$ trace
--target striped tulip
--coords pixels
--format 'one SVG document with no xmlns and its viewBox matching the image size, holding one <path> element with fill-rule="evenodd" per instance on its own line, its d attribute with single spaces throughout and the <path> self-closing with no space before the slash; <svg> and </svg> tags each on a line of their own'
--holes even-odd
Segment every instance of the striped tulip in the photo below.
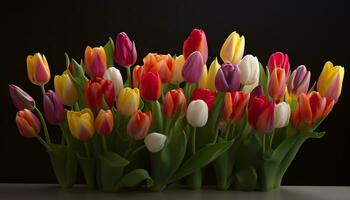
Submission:
<svg viewBox="0 0 350 200">
<path fill-rule="evenodd" d="M 239 89 L 240 85 L 240 71 L 238 67 L 228 62 L 225 62 L 218 71 L 216 75 L 215 82 L 215 86 L 218 91 L 225 92 L 231 92 L 236 91 Z"/>
<path fill-rule="evenodd" d="M 78 100 L 78 96 L 77 91 L 73 82 L 66 71 L 61 75 L 56 75 L 54 78 L 54 85 L 55 91 L 57 95 L 60 99 L 63 104 L 69 106 L 73 106 Z"/>
<path fill-rule="evenodd" d="M 209 68 L 207 80 L 206 87 L 207 88 L 211 91 L 216 92 L 215 81 L 215 80 L 217 73 L 221 66 L 220 65 L 217 60 L 217 58 L 215 58 L 213 62 L 211 64 Z"/>
<path fill-rule="evenodd" d="M 290 66 L 289 59 L 288 55 L 281 52 L 276 52 L 271 55 L 268 61 L 268 65 L 269 71 L 271 74 L 275 68 L 283 68 L 285 71 L 285 76 L 288 77 L 290 72 Z"/>
<path fill-rule="evenodd" d="M 135 88 L 133 89 L 129 87 L 127 87 L 122 89 L 118 97 L 117 107 L 119 112 L 126 116 L 130 116 L 134 113 L 139 109 L 140 101 L 140 93 L 138 88 Z"/>
<path fill-rule="evenodd" d="M 85 98 L 87 103 L 89 107 L 96 111 L 100 110 L 102 106 L 103 100 L 107 105 L 110 109 L 112 107 L 115 101 L 115 96 L 116 98 L 113 82 L 110 80 L 106 80 L 102 78 L 98 77 L 96 78 L 88 81 L 85 88 Z"/>
<path fill-rule="evenodd" d="M 180 88 L 178 89 L 173 89 L 167 92 L 163 99 L 162 110 L 166 117 L 170 118 L 180 116 L 184 116 L 184 115 L 186 111 L 186 98 L 182 89 Z"/>
<path fill-rule="evenodd" d="M 114 58 L 116 63 L 121 66 L 125 67 L 129 67 L 136 63 L 137 57 L 137 53 L 135 45 L 135 43 L 129 39 L 129 38 L 125 32 L 121 32 L 116 36 L 115 45 Z"/>
<path fill-rule="evenodd" d="M 268 92 L 271 98 L 272 97 L 277 102 L 281 100 L 285 93 L 286 89 L 286 77 L 285 72 L 283 68 L 275 68 L 271 73 L 268 85 Z"/>
<path fill-rule="evenodd" d="M 155 101 L 159 99 L 161 95 L 161 80 L 158 73 L 156 72 L 145 72 L 147 73 L 143 73 L 140 82 L 140 89 L 141 97 L 146 100 L 151 101 Z"/>
<path fill-rule="evenodd" d="M 123 87 L 123 80 L 120 72 L 117 68 L 113 67 L 109 67 L 105 72 L 103 76 L 103 78 L 107 80 L 111 80 L 113 83 L 115 91 L 116 96 L 120 95 L 119 94 L 119 93 Z"/>
<path fill-rule="evenodd" d="M 48 81 L 49 82 L 51 75 L 50 76 L 50 71 L 48 63 L 44 55 L 39 54 L 41 53 L 35 53 L 37 54 L 27 56 L 27 72 L 28 78 L 33 84 L 41 86 L 41 85 L 45 85 Z"/>
<path fill-rule="evenodd" d="M 260 132 L 270 132 L 274 127 L 274 105 L 275 105 L 273 101 L 267 101 L 265 97 L 263 96 L 255 96 L 253 99 L 251 104 L 248 109 L 248 120 L 251 126 L 255 129 Z"/>
<path fill-rule="evenodd" d="M 88 108 L 84 108 L 83 110 L 79 111 L 68 111 L 67 114 L 67 119 L 70 131 L 72 135 L 72 136 L 78 140 L 85 141 L 89 139 L 93 136 L 95 131 L 94 126 L 94 117 L 92 111 Z"/>
<path fill-rule="evenodd" d="M 228 37 L 222 46 L 220 53 L 220 55 L 221 59 L 225 62 L 230 62 L 233 64 L 238 64 L 242 58 L 244 53 L 245 43 L 245 39 L 243 35 L 241 36 L 236 32 L 232 32 Z"/>
<path fill-rule="evenodd" d="M 228 121 L 232 122 L 237 123 L 241 120 L 244 114 L 249 101 L 249 97 L 250 95 L 243 92 L 238 91 L 236 92 L 230 92 L 226 93 L 225 99 L 224 112 L 224 118 Z"/>
<path fill-rule="evenodd" d="M 102 77 L 103 77 L 105 71 L 107 67 L 107 60 L 105 51 L 103 47 L 99 47 L 91 48 L 89 45 L 85 50 L 84 61 L 85 65 L 84 66 L 86 72 L 91 78 Z"/>
<path fill-rule="evenodd" d="M 185 41 L 183 45 L 183 54 L 186 60 L 193 52 L 197 51 L 200 52 L 201 55 L 203 60 L 203 63 L 206 63 L 208 58 L 208 48 L 206 36 L 204 31 L 199 29 L 194 29 Z"/>
<path fill-rule="evenodd" d="M 145 138 L 148 133 L 150 126 L 152 117 L 151 112 L 144 112 L 138 111 L 134 113 L 130 119 L 127 126 L 127 132 L 130 137 L 136 140 L 140 140 Z"/>
<path fill-rule="evenodd" d="M 62 103 L 56 94 L 56 93 L 51 90 L 48 90 L 45 94 L 44 96 L 43 103 L 44 112 L 46 120 L 51 124 L 56 125 L 60 124 L 61 123 L 65 120 L 66 116 L 65 110 L 63 105 Z"/>
<path fill-rule="evenodd" d="M 13 84 L 10 84 L 9 87 L 9 92 L 13 103 L 18 110 L 29 109 L 27 110 L 32 110 L 34 109 L 36 105 L 35 101 L 32 97 L 19 87 Z"/>
<path fill-rule="evenodd" d="M 295 69 L 292 73 L 287 82 L 288 94 L 292 96 L 297 96 L 302 93 L 307 93 L 309 86 L 311 73 L 307 69 L 304 65 L 301 65 Z"/>
<path fill-rule="evenodd" d="M 162 82 L 163 83 L 167 83 L 171 81 L 174 73 L 175 71 L 175 61 L 171 56 L 170 54 L 164 55 L 160 55 L 153 53 L 149 53 L 143 60 L 144 63 L 143 68 L 143 72 L 158 72 L 159 75 Z"/>
<path fill-rule="evenodd" d="M 191 101 L 198 100 L 202 100 L 207 104 L 209 112 L 212 110 L 214 102 L 216 97 L 216 93 L 211 91 L 207 89 L 199 88 L 198 88 L 194 90 L 191 96 Z"/>
<path fill-rule="evenodd" d="M 182 75 L 182 71 L 184 66 L 185 60 L 184 56 L 182 55 L 178 56 L 176 56 L 175 61 L 175 70 L 172 78 L 171 83 L 176 84 L 178 84 L 184 81 L 184 79 Z"/>
<path fill-rule="evenodd" d="M 106 136 L 111 134 L 113 129 L 113 115 L 110 109 L 106 110 L 101 109 L 98 114 L 96 118 L 94 123 L 94 127 L 97 133 L 103 136 Z"/>
<path fill-rule="evenodd" d="M 341 94 L 342 84 L 344 76 L 344 68 L 340 66 L 335 66 L 329 61 L 327 62 L 326 62 L 317 82 L 317 90 L 320 94 L 321 96 L 330 98 L 337 102 L 340 95 Z"/>
<path fill-rule="evenodd" d="M 202 56 L 199 51 L 194 51 L 196 52 L 191 53 L 186 59 L 184 66 L 183 65 L 182 75 L 185 81 L 190 83 L 194 83 L 198 82 L 201 78 L 203 73 L 203 68 L 204 64 Z"/>
<path fill-rule="evenodd" d="M 40 121 L 39 120 L 32 112 L 27 109 L 23 109 L 25 110 L 18 111 L 16 115 L 16 121 L 17 127 L 21 135 L 26 138 L 31 138 L 36 136 L 39 134 L 41 127 Z"/>
</svg>

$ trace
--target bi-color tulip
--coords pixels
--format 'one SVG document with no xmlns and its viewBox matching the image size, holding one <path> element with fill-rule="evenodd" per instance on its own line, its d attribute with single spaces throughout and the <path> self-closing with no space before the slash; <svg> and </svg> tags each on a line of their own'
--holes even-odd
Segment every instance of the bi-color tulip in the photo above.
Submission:
<svg viewBox="0 0 350 200">
<path fill-rule="evenodd" d="M 281 102 L 275 105 L 274 114 L 274 128 L 281 128 L 287 126 L 289 123 L 290 116 L 291 114 L 291 110 L 289 104 L 288 104 L 285 102 Z"/>
<path fill-rule="evenodd" d="M 218 91 L 223 92 L 231 92 L 236 91 L 239 89 L 240 85 L 240 71 L 238 67 L 228 62 L 225 62 L 217 72 L 215 80 L 215 86 Z"/>
<path fill-rule="evenodd" d="M 85 100 L 86 98 L 87 105 L 95 111 L 97 111 L 101 109 L 103 102 L 104 101 L 110 109 L 112 107 L 115 101 L 115 96 L 116 98 L 114 86 L 112 81 L 103 79 L 103 78 L 98 77 L 88 81 L 85 88 Z"/>
<path fill-rule="evenodd" d="M 167 136 L 159 133 L 154 132 L 149 134 L 145 137 L 144 142 L 146 147 L 150 152 L 155 153 L 160 151 L 164 148 L 167 138 Z"/>
<path fill-rule="evenodd" d="M 270 78 L 268 84 L 268 92 L 270 96 L 271 97 L 277 102 L 279 102 L 281 100 L 285 93 L 286 89 L 286 79 L 285 70 L 282 68 L 275 68 L 271 73 Z"/>
<path fill-rule="evenodd" d="M 115 44 L 114 59 L 117 64 L 124 67 L 129 67 L 136 63 L 137 57 L 137 53 L 135 45 L 135 43 L 129 39 L 129 38 L 125 32 L 120 32 L 116 37 Z"/>
<path fill-rule="evenodd" d="M 113 67 L 109 67 L 105 72 L 103 76 L 103 78 L 107 80 L 111 80 L 113 83 L 115 91 L 116 96 L 118 96 L 120 92 L 123 87 L 123 80 L 120 72 L 117 68 Z"/>
<path fill-rule="evenodd" d="M 241 84 L 245 85 L 249 85 L 253 84 L 257 82 L 259 78 L 260 70 L 259 62 L 257 58 L 251 55 L 245 55 L 242 60 L 239 62 L 238 67 L 240 70 L 240 78 Z"/>
<path fill-rule="evenodd" d="M 198 100 L 202 100 L 207 104 L 209 112 L 212 110 L 214 102 L 216 97 L 216 93 L 207 89 L 202 88 L 198 88 L 193 91 L 190 99 L 191 101 Z"/>
<path fill-rule="evenodd" d="M 295 97 L 302 93 L 307 93 L 309 86 L 311 73 L 307 69 L 304 65 L 300 65 L 293 71 L 291 75 L 288 79 L 287 83 L 288 95 Z"/>
<path fill-rule="evenodd" d="M 128 123 L 127 128 L 127 132 L 130 137 L 136 140 L 140 140 L 145 138 L 148 133 L 151 123 L 152 117 L 151 112 L 146 112 L 136 111 L 131 117 Z"/>
<path fill-rule="evenodd" d="M 183 65 L 182 75 L 185 81 L 189 83 L 194 83 L 198 82 L 201 78 L 203 73 L 203 68 L 204 64 L 202 56 L 200 52 L 198 51 L 194 51 L 196 52 L 191 53 L 186 59 L 184 66 Z"/>
<path fill-rule="evenodd" d="M 105 51 L 103 47 L 98 47 L 92 48 L 89 46 L 85 48 L 84 63 L 84 67 L 86 72 L 91 78 L 102 77 L 103 77 L 105 71 L 107 67 L 107 60 Z"/>
<path fill-rule="evenodd" d="M 329 61 L 327 62 L 326 62 L 317 82 L 317 90 L 320 94 L 321 96 L 330 98 L 337 102 L 340 95 L 341 94 L 342 84 L 344 76 L 344 68 L 341 66 L 335 66 Z"/>
<path fill-rule="evenodd" d="M 185 60 L 184 56 L 182 55 L 178 56 L 176 56 L 175 61 L 175 68 L 171 82 L 171 83 L 176 84 L 178 84 L 184 81 L 184 79 L 182 75 L 182 71 L 184 66 Z"/>
<path fill-rule="evenodd" d="M 135 88 L 133 89 L 129 87 L 126 87 L 121 90 L 118 97 L 117 108 L 119 112 L 126 116 L 130 116 L 138 110 L 140 105 L 140 93 L 138 88 Z"/>
<path fill-rule="evenodd" d="M 265 97 L 263 96 L 255 96 L 252 101 L 250 106 L 248 108 L 248 120 L 251 126 L 255 129 L 260 132 L 270 132 L 274 127 L 274 109 L 275 105 L 273 101 L 267 101 Z"/>
<path fill-rule="evenodd" d="M 165 116 L 169 118 L 180 116 L 182 116 L 185 114 L 186 110 L 186 106 L 187 106 L 186 102 L 186 98 L 182 89 L 180 88 L 178 89 L 173 89 L 167 92 L 163 99 L 162 105 L 162 109 Z"/>
<path fill-rule="evenodd" d="M 29 109 L 27 110 L 32 110 L 35 108 L 36 104 L 34 99 L 27 93 L 19 87 L 13 84 L 10 84 L 9 87 L 9 92 L 13 103 L 18 110 Z"/>
<path fill-rule="evenodd" d="M 54 91 L 50 90 L 48 90 L 45 94 L 43 100 L 43 105 L 45 117 L 46 119 L 50 124 L 57 125 L 61 123 L 65 120 L 66 116 L 66 113 L 63 105 L 61 101 Z"/>
<path fill-rule="evenodd" d="M 232 32 L 225 41 L 221 48 L 220 55 L 221 59 L 225 62 L 230 62 L 233 64 L 238 64 L 242 58 L 244 53 L 245 43 L 245 39 L 243 35 L 241 36 L 236 32 Z"/>
<path fill-rule="evenodd" d="M 204 31 L 199 29 L 194 29 L 185 41 L 183 45 L 183 54 L 186 60 L 193 52 L 198 51 L 202 55 L 203 63 L 206 63 L 208 58 L 208 48 L 206 36 Z"/>
<path fill-rule="evenodd" d="M 103 136 L 106 136 L 111 134 L 113 129 L 113 114 L 110 109 L 106 110 L 101 109 L 98 114 L 96 118 L 94 123 L 94 127 L 97 133 Z"/>
<path fill-rule="evenodd" d="M 73 106 L 78 100 L 78 96 L 76 88 L 73 82 L 66 71 L 61 75 L 56 75 L 54 78 L 54 85 L 55 91 L 57 95 L 60 99 L 64 105 L 71 106 Z"/>
<path fill-rule="evenodd" d="M 143 68 L 143 73 L 148 72 L 158 72 L 158 73 L 163 84 L 170 82 L 173 76 L 175 69 L 175 61 L 170 54 L 165 55 L 161 55 L 153 53 L 149 53 L 143 60 L 144 63 Z"/>
<path fill-rule="evenodd" d="M 94 116 L 92 112 L 89 108 L 84 108 L 83 110 L 79 111 L 68 111 L 67 114 L 67 119 L 70 131 L 73 137 L 81 141 L 85 141 L 89 139 L 93 136 L 95 131 L 94 126 Z"/>
<path fill-rule="evenodd" d="M 133 82 L 132 80 L 133 86 L 135 88 L 139 88 L 140 81 L 143 71 L 143 66 L 137 65 L 133 68 L 133 74 L 132 78 Z"/>
<path fill-rule="evenodd" d="M 202 100 L 192 100 L 188 106 L 188 107 L 186 115 L 187 122 L 193 127 L 202 127 L 206 125 L 208 118 L 208 107 L 206 103 Z"/>
<path fill-rule="evenodd" d="M 36 54 L 27 56 L 27 72 L 28 78 L 33 84 L 41 86 L 47 84 L 45 83 L 49 82 L 51 75 L 50 76 L 50 71 L 48 63 L 44 55 L 42 55 L 39 53 L 34 53 Z"/>
<path fill-rule="evenodd" d="M 159 74 L 156 72 L 146 72 L 142 74 L 139 87 L 140 87 L 140 89 L 141 97 L 145 100 L 151 101 L 155 101 L 159 99 L 161 95 L 161 80 Z"/>
<path fill-rule="evenodd" d="M 238 91 L 234 92 L 230 92 L 226 93 L 225 97 L 224 112 L 224 117 L 227 121 L 236 123 L 240 121 L 242 118 L 244 114 L 248 104 L 250 95 L 246 93 Z"/>
<path fill-rule="evenodd" d="M 19 111 L 18 111 L 16 115 L 16 121 L 17 127 L 21 135 L 26 138 L 31 138 L 36 136 L 39 134 L 41 127 L 40 121 L 39 120 L 30 110 L 26 109 L 23 110 Z"/>
<path fill-rule="evenodd" d="M 268 65 L 269 71 L 271 74 L 275 68 L 282 68 L 285 70 L 285 74 L 287 78 L 290 72 L 290 66 L 289 59 L 288 55 L 281 52 L 276 52 L 271 55 L 268 61 Z"/>
</svg>

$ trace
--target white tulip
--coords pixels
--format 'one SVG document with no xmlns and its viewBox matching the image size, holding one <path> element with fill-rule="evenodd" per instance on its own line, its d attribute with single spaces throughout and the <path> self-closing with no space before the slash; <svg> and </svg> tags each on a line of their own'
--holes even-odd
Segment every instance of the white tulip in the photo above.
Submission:
<svg viewBox="0 0 350 200">
<path fill-rule="evenodd" d="M 280 128 L 284 127 L 288 125 L 291 113 L 290 105 L 285 102 L 282 102 L 275 105 L 274 114 L 274 128 Z"/>
<path fill-rule="evenodd" d="M 185 59 L 183 55 L 182 55 L 175 57 L 175 70 L 172 78 L 171 83 L 176 84 L 180 83 L 184 81 L 184 79 L 182 75 L 182 71 L 185 61 Z"/>
<path fill-rule="evenodd" d="M 259 62 L 257 58 L 251 55 L 247 55 L 243 57 L 243 59 L 239 62 L 238 67 L 239 67 L 241 76 L 240 75 L 241 84 L 246 85 L 251 85 L 257 82 L 259 78 L 259 73 L 260 71 L 259 66 Z"/>
<path fill-rule="evenodd" d="M 118 96 L 123 87 L 123 80 L 120 72 L 117 68 L 113 67 L 109 67 L 105 72 L 103 76 L 103 78 L 107 80 L 111 80 L 113 83 L 115 91 L 116 96 Z"/>
<path fill-rule="evenodd" d="M 146 148 L 151 152 L 157 152 L 163 149 L 167 138 L 167 136 L 159 133 L 154 132 L 149 134 L 145 137 L 144 141 Z"/>
<path fill-rule="evenodd" d="M 202 100 L 193 100 L 188 106 L 186 117 L 189 124 L 194 127 L 202 127 L 207 123 L 208 117 L 208 107 L 206 103 Z"/>
</svg>

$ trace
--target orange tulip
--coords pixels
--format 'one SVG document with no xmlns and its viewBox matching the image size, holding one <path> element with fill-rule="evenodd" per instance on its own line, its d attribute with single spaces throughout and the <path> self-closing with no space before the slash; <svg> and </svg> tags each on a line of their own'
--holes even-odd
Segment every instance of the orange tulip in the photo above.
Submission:
<svg viewBox="0 0 350 200">
<path fill-rule="evenodd" d="M 186 98 L 181 88 L 177 89 L 175 89 L 168 91 L 164 97 L 162 107 L 164 115 L 169 118 L 174 117 L 175 114 L 180 114 L 180 116 L 184 116 L 184 115 L 186 111 Z"/>
<path fill-rule="evenodd" d="M 152 53 L 149 53 L 143 60 L 144 63 L 143 68 L 143 72 L 158 72 L 160 76 L 162 83 L 167 83 L 171 81 L 175 70 L 175 61 L 171 56 L 170 54 L 164 55 L 160 55 Z"/>
</svg>

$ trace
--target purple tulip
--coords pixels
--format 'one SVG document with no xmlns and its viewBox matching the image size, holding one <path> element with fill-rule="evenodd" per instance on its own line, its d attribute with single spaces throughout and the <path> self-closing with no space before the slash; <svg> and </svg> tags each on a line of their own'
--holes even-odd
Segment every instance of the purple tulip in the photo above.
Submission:
<svg viewBox="0 0 350 200">
<path fill-rule="evenodd" d="M 302 93 L 307 93 L 309 86 L 311 73 L 307 69 L 304 65 L 301 65 L 295 69 L 292 73 L 287 82 L 287 86 L 289 94 L 296 95 L 298 95 Z"/>
<path fill-rule="evenodd" d="M 259 85 L 257 86 L 252 90 L 250 94 L 250 98 L 249 101 L 248 106 L 250 106 L 252 101 L 254 98 L 254 97 L 259 96 L 264 96 L 264 93 L 262 87 Z"/>
<path fill-rule="evenodd" d="M 115 51 L 115 56 L 114 54 L 115 62 L 119 65 L 120 65 L 124 67 L 129 67 L 135 63 L 137 59 L 137 53 L 135 45 L 135 43 L 131 41 L 125 32 L 122 32 L 118 34 L 116 38 Z"/>
<path fill-rule="evenodd" d="M 31 111 L 35 108 L 36 104 L 35 105 L 35 100 L 28 94 L 20 88 L 17 86 L 13 84 L 10 84 L 9 86 L 9 90 L 12 101 L 16 108 L 20 110 L 27 109 Z"/>
<path fill-rule="evenodd" d="M 200 52 L 199 51 L 195 51 L 188 56 L 184 64 L 183 68 L 182 73 L 184 80 L 190 83 L 195 83 L 199 81 L 203 73 L 203 68 L 204 64 L 202 56 Z"/>
<path fill-rule="evenodd" d="M 228 62 L 225 62 L 219 69 L 216 76 L 215 81 L 215 86 L 218 91 L 225 92 L 233 92 L 238 90 L 240 86 L 240 71 L 238 67 Z"/>
<path fill-rule="evenodd" d="M 64 121 L 66 116 L 66 115 L 63 104 L 62 103 L 56 94 L 56 93 L 51 90 L 48 90 L 44 96 L 43 105 L 44 109 L 44 113 L 47 120 L 50 124 L 57 125 Z"/>
</svg>

